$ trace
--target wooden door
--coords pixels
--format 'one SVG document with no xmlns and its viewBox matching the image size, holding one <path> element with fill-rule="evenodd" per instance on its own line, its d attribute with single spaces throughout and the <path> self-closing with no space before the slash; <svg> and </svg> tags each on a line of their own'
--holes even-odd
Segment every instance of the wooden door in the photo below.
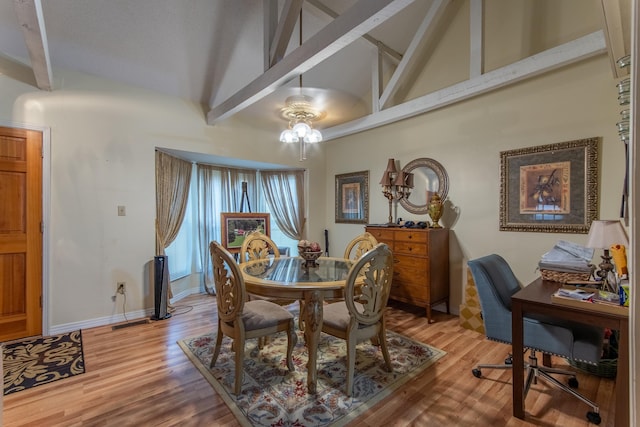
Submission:
<svg viewBox="0 0 640 427">
<path fill-rule="evenodd" d="M 4 341 L 42 334 L 42 308 L 41 304 L 42 284 L 42 133 L 37 131 L 0 127 L 0 317 L 0 341 Z"/>
</svg>

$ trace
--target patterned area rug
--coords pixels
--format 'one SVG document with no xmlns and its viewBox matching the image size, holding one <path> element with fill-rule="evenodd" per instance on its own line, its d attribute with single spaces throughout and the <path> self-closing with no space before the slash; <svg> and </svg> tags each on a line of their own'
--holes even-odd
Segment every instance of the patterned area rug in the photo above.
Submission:
<svg viewBox="0 0 640 427">
<path fill-rule="evenodd" d="M 383 357 L 378 347 L 368 341 L 358 344 L 353 393 L 351 398 L 344 394 L 346 367 L 346 341 L 325 334 L 321 335 L 318 353 L 318 371 L 317 396 L 307 394 L 306 377 L 307 352 L 301 332 L 298 332 L 298 342 L 293 354 L 296 372 L 288 373 L 285 359 L 287 340 L 284 333 L 273 336 L 260 352 L 257 348 L 257 340 L 247 341 L 244 380 L 241 394 L 237 396 L 232 392 L 234 385 L 234 354 L 231 350 L 231 340 L 226 337 L 214 369 L 208 369 L 215 344 L 216 333 L 187 339 L 177 342 L 189 358 L 214 388 L 223 398 L 241 424 L 245 426 L 342 426 L 392 392 L 396 388 L 422 372 L 447 353 L 388 330 L 388 345 L 393 367 L 392 374 L 385 370 Z"/>
<path fill-rule="evenodd" d="M 81 330 L 53 336 L 27 339 L 4 344 L 3 358 L 4 380 L 4 395 L 16 392 L 80 374 L 85 373 L 84 364 Z"/>
</svg>

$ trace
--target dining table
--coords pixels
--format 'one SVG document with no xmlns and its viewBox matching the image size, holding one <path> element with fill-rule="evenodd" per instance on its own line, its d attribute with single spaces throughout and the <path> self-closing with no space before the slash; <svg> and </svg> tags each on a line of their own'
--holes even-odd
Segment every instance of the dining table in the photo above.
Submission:
<svg viewBox="0 0 640 427">
<path fill-rule="evenodd" d="M 323 306 L 325 300 L 343 298 L 347 277 L 353 261 L 346 259 L 321 256 L 317 259 L 314 266 L 309 266 L 306 260 L 299 257 L 283 257 L 249 261 L 240 265 L 247 292 L 262 297 L 281 299 L 290 299 L 303 301 L 299 324 L 303 327 L 304 338 L 308 351 L 307 374 L 307 387 L 309 393 L 315 394 L 317 389 L 317 353 L 323 321 Z"/>
</svg>

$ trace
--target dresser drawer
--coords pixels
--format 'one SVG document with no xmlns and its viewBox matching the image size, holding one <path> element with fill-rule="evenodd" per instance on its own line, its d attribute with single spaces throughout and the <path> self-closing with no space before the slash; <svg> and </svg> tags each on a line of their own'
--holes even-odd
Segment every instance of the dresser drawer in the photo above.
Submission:
<svg viewBox="0 0 640 427">
<path fill-rule="evenodd" d="M 427 242 L 428 236 L 422 229 L 414 230 L 407 229 L 403 230 L 396 230 L 394 237 L 396 241 L 416 242 L 425 243 Z"/>
<path fill-rule="evenodd" d="M 413 256 L 409 256 L 398 253 L 394 253 L 393 259 L 394 263 L 394 272 L 401 270 L 408 269 L 419 271 L 422 271 L 423 276 L 427 269 L 428 264 L 427 259 Z"/>
<path fill-rule="evenodd" d="M 406 301 L 411 301 L 415 303 L 429 303 L 429 291 L 427 287 L 424 283 L 419 285 L 394 280 L 391 287 L 390 298 Z"/>
<path fill-rule="evenodd" d="M 420 268 L 402 268 L 394 269 L 393 280 L 405 283 L 409 283 L 420 284 L 425 287 L 429 280 L 429 274 L 428 269 L 422 267 Z"/>
<path fill-rule="evenodd" d="M 394 234 L 393 230 L 375 228 L 377 229 L 371 229 L 367 228 L 366 231 L 372 234 L 379 243 L 385 243 L 390 246 L 393 244 Z"/>
<path fill-rule="evenodd" d="M 427 246 L 426 243 L 421 243 L 405 241 L 395 241 L 393 249 L 394 254 L 405 254 L 422 257 L 426 257 L 428 254 Z"/>
</svg>

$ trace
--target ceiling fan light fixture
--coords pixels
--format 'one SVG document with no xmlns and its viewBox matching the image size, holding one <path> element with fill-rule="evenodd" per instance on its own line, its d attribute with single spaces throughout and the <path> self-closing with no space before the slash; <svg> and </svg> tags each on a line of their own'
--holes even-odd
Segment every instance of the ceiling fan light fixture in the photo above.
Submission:
<svg viewBox="0 0 640 427">
<path fill-rule="evenodd" d="M 306 143 L 317 143 L 322 141 L 322 135 L 320 131 L 316 129 L 311 129 L 310 133 L 306 135 L 305 134 L 304 141 Z"/>
<path fill-rule="evenodd" d="M 289 143 L 294 143 L 299 141 L 297 134 L 290 129 L 286 129 L 281 133 L 280 138 L 280 142 Z"/>
<path fill-rule="evenodd" d="M 306 159 L 306 154 L 303 146 L 308 143 L 317 143 L 323 140 L 322 133 L 318 130 L 313 128 L 313 122 L 324 117 L 325 112 L 313 106 L 313 97 L 300 94 L 288 97 L 285 102 L 285 106 L 281 110 L 281 116 L 289 122 L 289 128 L 283 131 L 280 135 L 280 142 L 291 143 L 299 142 L 301 146 L 300 151 L 300 161 Z"/>
<path fill-rule="evenodd" d="M 303 121 L 296 123 L 292 128 L 293 132 L 296 133 L 299 138 L 306 138 L 304 137 L 311 133 L 311 129 L 310 125 Z"/>
</svg>

